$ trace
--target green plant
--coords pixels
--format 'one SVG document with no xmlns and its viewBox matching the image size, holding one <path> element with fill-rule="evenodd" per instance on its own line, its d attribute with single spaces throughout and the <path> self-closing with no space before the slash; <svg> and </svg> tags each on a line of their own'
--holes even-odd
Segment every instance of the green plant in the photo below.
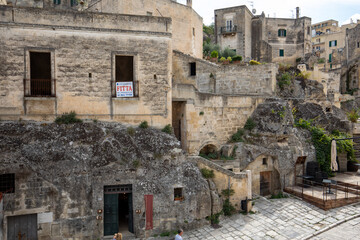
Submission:
<svg viewBox="0 0 360 240">
<path fill-rule="evenodd" d="M 224 49 L 221 53 L 221 57 L 228 58 L 228 57 L 232 57 L 236 55 L 236 52 L 232 50 L 227 47 L 227 48 Z"/>
<path fill-rule="evenodd" d="M 326 63 L 325 62 L 325 58 L 322 58 L 318 59 L 318 64 Z"/>
<path fill-rule="evenodd" d="M 250 117 L 249 117 L 246 122 L 244 126 L 244 129 L 247 130 L 251 131 L 252 130 L 256 127 L 256 124 L 254 120 Z"/>
<path fill-rule="evenodd" d="M 301 60 L 301 56 L 300 58 L 296 58 L 296 63 L 299 63 Z"/>
<path fill-rule="evenodd" d="M 349 89 L 344 93 L 352 95 L 360 89 L 356 88 L 351 88 L 353 89 Z"/>
<path fill-rule="evenodd" d="M 214 50 L 214 51 L 211 52 L 211 57 L 214 58 L 218 58 L 218 52 Z"/>
<path fill-rule="evenodd" d="M 280 79 L 278 81 L 278 85 L 281 90 L 283 90 L 285 86 L 287 86 L 291 84 L 292 77 L 290 73 L 286 72 L 282 74 L 281 73 Z"/>
<path fill-rule="evenodd" d="M 127 129 L 127 133 L 131 136 L 133 136 L 135 133 L 135 129 L 132 127 L 128 127 Z"/>
<path fill-rule="evenodd" d="M 230 188 L 231 189 L 223 189 L 221 192 L 222 195 L 228 198 L 233 195 L 235 194 L 235 193 L 234 189 Z"/>
<path fill-rule="evenodd" d="M 206 168 L 204 168 L 200 169 L 201 172 L 203 177 L 207 179 L 214 178 L 215 174 L 214 176 L 214 171 Z"/>
<path fill-rule="evenodd" d="M 201 153 L 198 155 L 209 160 L 212 159 L 217 159 L 218 158 L 218 154 L 216 153 L 212 153 L 204 154 L 206 153 Z"/>
<path fill-rule="evenodd" d="M 153 158 L 156 159 L 161 159 L 162 158 L 162 154 L 160 153 L 155 152 L 154 154 L 153 152 Z"/>
<path fill-rule="evenodd" d="M 167 133 L 171 135 L 173 133 L 173 129 L 171 125 L 169 124 L 165 126 L 162 130 L 162 132 L 163 132 Z"/>
<path fill-rule="evenodd" d="M 183 223 L 188 224 L 188 221 L 186 220 L 183 221 L 185 222 Z"/>
<path fill-rule="evenodd" d="M 220 62 L 223 62 L 227 59 L 225 57 L 221 57 L 220 60 Z"/>
<path fill-rule="evenodd" d="M 227 59 L 230 63 L 232 60 L 232 58 L 231 57 L 227 57 Z"/>
<path fill-rule="evenodd" d="M 136 168 L 138 168 L 140 166 L 141 162 L 138 160 L 134 160 L 133 162 L 133 166 Z"/>
<path fill-rule="evenodd" d="M 278 71 L 282 73 L 288 71 L 290 69 L 291 65 L 289 64 L 284 64 L 280 63 L 279 66 L 278 70 L 280 70 Z"/>
<path fill-rule="evenodd" d="M 234 160 L 234 157 L 231 156 L 227 157 L 229 156 L 225 156 L 221 155 L 220 158 L 220 160 L 226 161 L 229 160 Z"/>
<path fill-rule="evenodd" d="M 296 75 L 297 78 L 305 80 L 310 79 L 308 78 L 312 75 L 311 74 L 310 72 L 303 71 L 305 72 L 301 72 L 297 74 Z"/>
<path fill-rule="evenodd" d="M 73 111 L 69 112 L 71 113 L 65 113 L 61 116 L 60 116 L 55 119 L 55 123 L 60 124 L 67 124 L 78 123 L 82 122 L 82 120 L 77 118 L 76 115 L 77 114 Z"/>
<path fill-rule="evenodd" d="M 352 110 L 347 113 L 348 120 L 354 123 L 357 123 L 359 116 L 360 118 L 359 111 L 359 110 L 352 109 Z"/>
<path fill-rule="evenodd" d="M 223 204 L 223 212 L 225 216 L 229 216 L 233 214 L 233 212 L 234 214 L 236 210 L 234 206 L 231 204 L 229 199 L 226 199 Z"/>
<path fill-rule="evenodd" d="M 202 111 L 198 114 L 202 116 L 203 114 L 204 116 L 204 112 Z"/>
<path fill-rule="evenodd" d="M 214 78 L 213 72 L 212 74 L 211 72 L 209 77 L 211 78 Z"/>
<path fill-rule="evenodd" d="M 213 214 L 209 217 L 209 216 L 205 218 L 210 221 L 211 224 L 219 224 L 220 222 L 219 218 L 222 213 L 223 215 L 223 213 L 221 210 L 219 213 Z"/>
<path fill-rule="evenodd" d="M 231 135 L 230 142 L 243 142 L 243 138 L 242 138 L 244 134 L 244 130 L 242 129 L 238 129 L 238 131 L 234 134 L 232 136 Z"/>
<path fill-rule="evenodd" d="M 96 123 L 99 121 L 97 119 L 93 119 L 93 122 Z"/>
<path fill-rule="evenodd" d="M 232 61 L 242 61 L 242 56 L 236 55 L 232 57 Z"/>
<path fill-rule="evenodd" d="M 220 46 L 216 44 L 212 44 L 211 42 L 204 42 L 203 47 L 203 55 L 206 56 L 210 56 L 213 51 L 219 52 L 220 50 Z"/>
<path fill-rule="evenodd" d="M 257 61 L 254 60 L 250 60 L 249 64 L 252 65 L 260 65 L 261 63 Z"/>
<path fill-rule="evenodd" d="M 159 235 L 162 237 L 166 237 L 170 236 L 171 233 L 169 232 L 164 232 Z"/>
<path fill-rule="evenodd" d="M 270 198 L 273 199 L 274 199 L 288 198 L 288 196 L 283 194 L 283 192 L 279 192 L 279 193 L 275 195 L 276 194 L 272 194 Z"/>
<path fill-rule="evenodd" d="M 140 123 L 139 128 L 145 129 L 149 127 L 148 124 L 148 122 L 146 121 L 144 121 Z"/>
<path fill-rule="evenodd" d="M 332 172 L 330 167 L 331 165 L 331 143 L 332 139 L 342 139 L 350 137 L 345 133 L 340 133 L 338 136 L 334 135 L 330 135 L 326 133 L 324 129 L 313 125 L 312 120 L 308 121 L 301 118 L 295 121 L 295 126 L 300 128 L 307 129 L 311 134 L 311 142 L 315 148 L 316 154 L 316 159 L 319 164 L 322 171 L 327 172 L 328 175 L 332 176 Z M 347 152 L 347 157 L 349 161 L 355 161 L 355 154 L 352 141 L 348 139 L 344 140 L 337 140 L 337 153 Z"/>
</svg>

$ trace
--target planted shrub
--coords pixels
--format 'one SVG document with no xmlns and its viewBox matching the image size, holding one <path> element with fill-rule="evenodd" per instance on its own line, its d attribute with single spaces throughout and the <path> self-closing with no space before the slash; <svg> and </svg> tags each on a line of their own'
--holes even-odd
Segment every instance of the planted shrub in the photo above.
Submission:
<svg viewBox="0 0 360 240">
<path fill-rule="evenodd" d="M 291 81 L 292 77 L 290 73 L 286 72 L 284 73 L 283 73 L 278 81 L 278 85 L 281 90 L 283 90 L 285 86 L 287 86 L 291 84 Z"/>
<path fill-rule="evenodd" d="M 139 128 L 141 128 L 145 129 L 149 127 L 148 124 L 148 122 L 146 121 L 144 121 L 140 123 Z"/>
<path fill-rule="evenodd" d="M 319 65 L 320 64 L 325 63 L 325 58 L 321 58 L 319 59 L 318 60 Z"/>
<path fill-rule="evenodd" d="M 132 127 L 128 127 L 127 129 L 127 133 L 131 136 L 133 136 L 135 133 L 135 129 Z"/>
<path fill-rule="evenodd" d="M 173 132 L 172 126 L 169 124 L 165 126 L 162 130 L 162 132 L 169 133 L 167 134 L 172 134 Z"/>
<path fill-rule="evenodd" d="M 232 56 L 232 61 L 242 61 L 242 56 L 236 55 L 233 57 Z"/>
<path fill-rule="evenodd" d="M 55 123 L 60 124 L 67 124 L 78 123 L 82 122 L 82 120 L 77 118 L 76 115 L 77 114 L 73 111 L 69 112 L 71 113 L 65 113 L 61 116 L 60 116 L 55 119 Z"/>
<path fill-rule="evenodd" d="M 226 199 L 223 204 L 223 212 L 225 216 L 229 216 L 233 214 L 233 212 L 234 214 L 236 210 L 234 206 L 231 204 L 229 199 Z"/>
<path fill-rule="evenodd" d="M 235 193 L 234 189 L 230 188 L 231 189 L 223 189 L 221 193 L 222 195 L 228 198 L 233 195 L 235 194 Z"/>
<path fill-rule="evenodd" d="M 347 113 L 348 120 L 354 123 L 357 123 L 358 118 L 360 117 L 359 112 L 359 111 L 354 109 L 352 110 L 351 111 Z"/>
<path fill-rule="evenodd" d="M 211 53 L 211 57 L 214 58 L 218 58 L 218 52 L 216 51 L 212 51 Z"/>
<path fill-rule="evenodd" d="M 246 122 L 244 126 L 244 130 L 245 129 L 250 131 L 256 127 L 256 124 L 254 120 L 250 117 L 249 117 Z"/>
<path fill-rule="evenodd" d="M 257 61 L 254 60 L 250 60 L 249 64 L 252 65 L 260 65 L 261 63 Z"/>
<path fill-rule="evenodd" d="M 303 71 L 305 72 L 301 72 L 297 74 L 296 73 L 296 77 L 304 80 L 310 79 L 308 78 L 312 75 L 311 74 L 310 72 Z"/>
<path fill-rule="evenodd" d="M 231 57 L 227 57 L 227 59 L 230 63 L 232 60 L 232 58 Z"/>
<path fill-rule="evenodd" d="M 236 52 L 228 48 L 226 48 L 221 52 L 221 56 L 225 58 L 232 57 L 236 55 Z"/>
<path fill-rule="evenodd" d="M 201 171 L 203 177 L 207 179 L 214 178 L 214 171 L 206 168 L 203 168 L 199 171 Z"/>
<path fill-rule="evenodd" d="M 225 57 L 221 57 L 220 60 L 220 62 L 223 62 L 227 59 Z"/>
</svg>

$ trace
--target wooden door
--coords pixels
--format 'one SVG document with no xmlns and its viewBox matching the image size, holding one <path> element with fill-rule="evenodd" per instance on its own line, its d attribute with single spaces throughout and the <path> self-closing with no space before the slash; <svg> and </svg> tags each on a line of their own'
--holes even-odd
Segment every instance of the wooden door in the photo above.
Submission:
<svg viewBox="0 0 360 240">
<path fill-rule="evenodd" d="M 37 214 L 27 214 L 29 215 L 24 215 L 7 217 L 8 225 L 7 238 L 13 240 L 36 240 L 38 239 L 37 232 Z"/>
<path fill-rule="evenodd" d="M 261 196 L 265 196 L 270 195 L 271 191 L 271 171 L 266 171 L 268 172 L 260 172 L 260 194 Z"/>
</svg>

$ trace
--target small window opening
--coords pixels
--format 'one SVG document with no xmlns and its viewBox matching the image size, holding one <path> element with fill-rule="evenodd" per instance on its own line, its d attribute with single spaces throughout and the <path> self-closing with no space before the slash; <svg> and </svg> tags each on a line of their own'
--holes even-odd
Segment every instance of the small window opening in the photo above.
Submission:
<svg viewBox="0 0 360 240">
<path fill-rule="evenodd" d="M 284 49 L 280 49 L 279 52 L 279 56 L 282 57 L 284 56 Z"/>
<path fill-rule="evenodd" d="M 196 76 L 196 62 L 192 62 L 191 64 L 190 62 L 190 75 L 192 76 Z"/>
<path fill-rule="evenodd" d="M 308 27 L 307 30 L 307 34 L 310 35 L 310 27 Z"/>
<path fill-rule="evenodd" d="M 193 32 L 193 36 L 195 36 L 195 28 L 192 28 Z"/>
<path fill-rule="evenodd" d="M 157 75 L 155 73 L 154 75 L 154 79 L 157 79 Z"/>
<path fill-rule="evenodd" d="M 147 16 L 152 16 L 153 15 L 152 12 L 147 11 Z"/>
<path fill-rule="evenodd" d="M 14 193 L 15 191 L 15 174 L 3 174 L 1 175 L 0 176 L 0 192 L 3 193 Z"/>
<path fill-rule="evenodd" d="M 267 165 L 267 158 L 263 158 L 263 165 Z"/>
<path fill-rule="evenodd" d="M 332 110 L 328 107 L 326 107 L 326 112 L 330 112 Z"/>
<path fill-rule="evenodd" d="M 233 168 L 229 168 L 228 170 L 233 172 Z"/>
<path fill-rule="evenodd" d="M 55 5 L 60 5 L 61 4 L 61 0 L 55 0 L 53 1 Z"/>
<path fill-rule="evenodd" d="M 278 32 L 278 36 L 281 37 L 286 37 L 286 30 L 284 29 L 279 29 Z"/>
<path fill-rule="evenodd" d="M 174 201 L 180 201 L 184 200 L 183 192 L 183 188 L 174 188 Z"/>
<path fill-rule="evenodd" d="M 357 42 L 357 48 L 360 48 L 360 42 Z"/>
<path fill-rule="evenodd" d="M 88 74 L 89 78 L 92 78 L 92 73 L 90 73 Z"/>
</svg>

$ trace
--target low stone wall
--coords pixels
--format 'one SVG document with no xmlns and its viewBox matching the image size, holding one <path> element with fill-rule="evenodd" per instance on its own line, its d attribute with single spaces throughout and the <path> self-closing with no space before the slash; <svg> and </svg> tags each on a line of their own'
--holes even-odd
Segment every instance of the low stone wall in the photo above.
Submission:
<svg viewBox="0 0 360 240">
<path fill-rule="evenodd" d="M 218 193 L 221 194 L 222 190 L 233 189 L 234 191 L 234 195 L 230 196 L 230 203 L 235 206 L 236 209 L 239 210 L 241 209 L 241 200 L 252 199 L 251 184 L 251 171 L 236 173 L 225 169 L 215 163 L 212 162 L 201 157 L 191 157 L 191 160 L 196 162 L 199 168 L 200 169 L 205 168 L 213 170 L 215 177 L 211 180 L 215 183 Z M 250 188 L 248 187 L 250 184 Z M 251 206 L 251 204 L 248 205 Z"/>
</svg>

